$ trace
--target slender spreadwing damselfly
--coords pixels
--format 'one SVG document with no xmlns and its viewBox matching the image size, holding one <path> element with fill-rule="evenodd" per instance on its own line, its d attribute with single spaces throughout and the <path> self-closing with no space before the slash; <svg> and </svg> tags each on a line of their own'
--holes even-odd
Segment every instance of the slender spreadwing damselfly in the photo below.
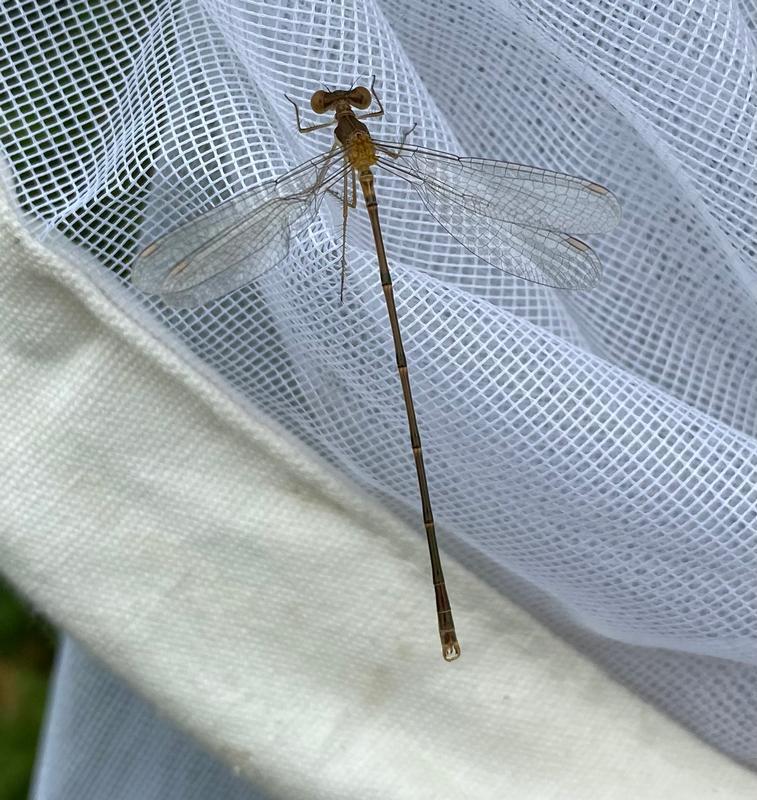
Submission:
<svg viewBox="0 0 757 800">
<path fill-rule="evenodd" d="M 337 91 L 319 90 L 310 97 L 313 113 L 335 115 L 329 122 L 303 127 L 299 108 L 292 100 L 301 134 L 336 125 L 333 148 L 278 178 L 246 190 L 156 240 L 140 253 L 132 266 L 131 281 L 143 291 L 160 295 L 169 306 L 190 307 L 212 301 L 253 281 L 286 259 L 291 238 L 305 231 L 316 218 L 323 198 L 332 193 L 342 205 L 341 298 L 343 294 L 346 263 L 346 235 L 349 210 L 357 207 L 359 181 L 372 230 L 406 410 L 428 544 L 443 656 L 449 662 L 460 655 L 440 558 L 414 406 L 388 263 L 382 236 L 372 167 L 379 167 L 411 184 L 432 217 L 463 247 L 488 264 L 517 277 L 551 287 L 576 290 L 592 288 L 600 279 L 601 265 L 590 247 L 569 233 L 599 233 L 611 230 L 621 217 L 618 203 L 609 191 L 596 183 L 562 173 L 496 160 L 462 157 L 407 143 L 408 131 L 399 142 L 372 138 L 362 119 L 381 117 L 385 111 L 373 86 L 359 86 Z"/>
</svg>

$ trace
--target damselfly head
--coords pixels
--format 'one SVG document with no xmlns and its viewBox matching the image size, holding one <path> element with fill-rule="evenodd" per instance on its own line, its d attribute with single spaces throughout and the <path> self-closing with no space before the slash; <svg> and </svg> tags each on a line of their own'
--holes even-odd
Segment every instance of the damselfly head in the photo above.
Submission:
<svg viewBox="0 0 757 800">
<path fill-rule="evenodd" d="M 350 106 L 359 109 L 363 109 L 368 108 L 371 104 L 372 98 L 370 90 L 362 86 L 358 86 L 348 90 L 330 91 L 319 90 L 314 93 L 311 98 L 311 107 L 315 113 L 321 114 L 326 113 L 340 102 L 345 102 Z"/>
</svg>

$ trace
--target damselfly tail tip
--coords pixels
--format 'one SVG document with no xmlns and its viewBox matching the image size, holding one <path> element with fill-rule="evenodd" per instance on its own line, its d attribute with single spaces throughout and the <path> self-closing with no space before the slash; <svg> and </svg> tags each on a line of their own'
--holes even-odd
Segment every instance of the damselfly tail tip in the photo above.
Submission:
<svg viewBox="0 0 757 800">
<path fill-rule="evenodd" d="M 454 631 L 440 631 L 441 637 L 443 658 L 448 662 L 454 661 L 461 656 L 461 649 Z"/>
</svg>

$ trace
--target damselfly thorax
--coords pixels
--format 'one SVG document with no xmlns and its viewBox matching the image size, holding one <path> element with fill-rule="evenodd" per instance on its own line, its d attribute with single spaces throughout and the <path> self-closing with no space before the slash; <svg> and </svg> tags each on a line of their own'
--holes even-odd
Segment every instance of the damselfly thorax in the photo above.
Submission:
<svg viewBox="0 0 757 800">
<path fill-rule="evenodd" d="M 347 92 L 316 92 L 311 99 L 311 106 L 316 113 L 326 113 L 333 108 L 336 121 L 335 138 L 346 149 L 349 162 L 356 171 L 369 168 L 377 163 L 376 150 L 367 127 L 354 113 L 353 108 L 367 108 L 371 102 L 371 95 L 363 86 Z"/>
<path fill-rule="evenodd" d="M 357 204 L 356 182 L 360 183 L 371 225 L 406 412 L 428 546 L 443 656 L 454 661 L 460 653 L 439 553 L 420 437 L 374 186 L 373 169 L 377 167 L 407 181 L 418 194 L 428 211 L 456 241 L 489 265 L 532 282 L 563 289 L 589 289 L 598 282 L 602 270 L 595 253 L 573 234 L 608 232 L 619 221 L 620 209 L 613 195 L 601 185 L 567 174 L 491 159 L 466 158 L 406 143 L 410 130 L 397 142 L 372 138 L 364 119 L 383 116 L 384 110 L 373 86 L 359 86 L 340 91 L 318 90 L 310 97 L 313 112 L 332 115 L 330 121 L 303 127 L 299 108 L 293 100 L 299 132 L 306 133 L 335 125 L 333 148 L 278 178 L 247 190 L 161 237 L 142 251 L 132 266 L 132 280 L 142 291 L 159 294 L 169 306 L 186 307 L 204 304 L 252 282 L 287 258 L 290 240 L 315 221 L 323 198 L 331 193 L 342 204 L 341 299 L 344 290 L 348 215 Z M 367 111 L 375 101 L 376 110 Z"/>
</svg>

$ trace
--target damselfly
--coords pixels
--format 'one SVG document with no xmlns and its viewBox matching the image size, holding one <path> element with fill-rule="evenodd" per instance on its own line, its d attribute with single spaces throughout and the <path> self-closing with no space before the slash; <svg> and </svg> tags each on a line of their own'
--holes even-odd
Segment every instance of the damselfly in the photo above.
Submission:
<svg viewBox="0 0 757 800">
<path fill-rule="evenodd" d="M 547 286 L 566 289 L 589 289 L 599 281 L 602 267 L 592 249 L 570 233 L 599 233 L 613 229 L 621 213 L 614 195 L 597 183 L 544 169 L 488 159 L 466 158 L 407 143 L 408 131 L 399 143 L 372 138 L 362 119 L 382 116 L 385 112 L 374 88 L 375 78 L 369 89 L 361 85 L 344 90 L 317 90 L 311 97 L 311 109 L 318 114 L 334 113 L 332 121 L 303 127 L 299 108 L 294 102 L 298 130 L 303 134 L 335 125 L 335 140 L 331 149 L 276 179 L 246 190 L 153 242 L 135 259 L 131 275 L 133 283 L 145 292 L 159 294 L 169 306 L 188 307 L 203 304 L 248 284 L 286 259 L 291 238 L 304 231 L 316 218 L 322 199 L 330 192 L 342 203 L 341 291 L 343 295 L 346 260 L 346 235 L 349 210 L 357 206 L 356 182 L 360 183 L 372 230 L 406 410 L 429 551 L 443 657 L 450 662 L 460 654 L 439 554 L 418 429 L 389 268 L 381 231 L 372 168 L 378 166 L 410 183 L 429 212 L 455 240 L 486 263 L 512 275 Z M 358 116 L 353 109 L 369 110 L 375 101 L 377 109 Z"/>
</svg>

